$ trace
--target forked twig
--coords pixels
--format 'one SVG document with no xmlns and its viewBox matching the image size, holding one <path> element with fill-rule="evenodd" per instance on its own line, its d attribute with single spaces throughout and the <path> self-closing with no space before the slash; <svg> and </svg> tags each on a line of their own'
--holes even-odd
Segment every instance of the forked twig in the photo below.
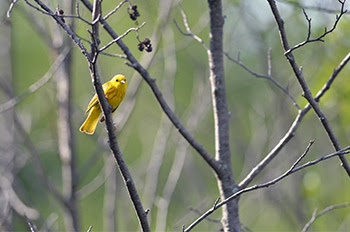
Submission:
<svg viewBox="0 0 350 232">
<path fill-rule="evenodd" d="M 121 35 L 111 41 L 106 45 L 99 49 L 98 52 L 101 52 L 105 50 L 113 44 L 120 40 L 130 33 L 131 31 L 135 31 L 138 32 L 146 23 L 147 22 L 143 22 L 141 25 L 135 28 L 130 28 L 125 32 Z"/>
<path fill-rule="evenodd" d="M 294 50 L 299 48 L 307 44 L 308 43 L 320 41 L 320 42 L 324 42 L 324 37 L 333 32 L 336 28 L 340 20 L 343 16 L 343 15 L 347 13 L 347 10 L 343 8 L 345 8 L 345 4 L 346 0 L 343 1 L 339 0 L 338 1 L 341 5 L 340 14 L 335 16 L 337 17 L 336 18 L 334 23 L 331 29 L 328 30 L 326 26 L 324 32 L 324 33 L 317 37 L 313 39 L 309 38 L 311 37 L 311 18 L 309 18 L 304 8 L 303 11 L 303 12 L 306 19 L 308 23 L 308 31 L 306 40 L 294 46 L 286 51 L 285 52 L 285 56 Z"/>
<path fill-rule="evenodd" d="M 285 52 L 285 55 L 293 71 L 295 76 L 301 87 L 303 91 L 303 95 L 309 103 L 320 120 L 332 144 L 336 151 L 341 150 L 341 146 L 339 141 L 335 134 L 326 117 L 322 110 L 320 108 L 317 102 L 313 97 L 309 87 L 305 80 L 304 75 L 303 77 L 302 67 L 299 67 L 294 56 L 292 52 L 286 53 L 290 48 L 288 41 L 286 32 L 284 26 L 284 22 L 281 16 L 274 0 L 267 0 L 269 4 L 274 17 L 277 24 L 281 40 L 282 45 Z M 348 175 L 350 177 L 350 166 L 347 159 L 342 155 L 338 155 L 342 166 Z M 338 0 L 342 5 L 343 8 L 346 0 L 342 1 Z"/>
<path fill-rule="evenodd" d="M 309 228 L 313 222 L 315 222 L 316 219 L 329 212 L 333 210 L 341 208 L 348 207 L 350 206 L 350 203 L 346 203 L 344 204 L 336 205 L 332 205 L 328 207 L 323 210 L 318 214 L 316 216 L 317 210 L 317 209 L 314 210 L 312 216 L 312 217 L 303 228 L 302 231 L 302 232 L 306 232 Z"/>
<path fill-rule="evenodd" d="M 301 160 L 306 156 L 310 149 L 314 141 L 310 141 L 304 152 L 293 164 L 286 172 L 272 180 L 264 183 L 255 185 L 238 190 L 238 191 L 219 203 L 215 204 L 212 208 L 207 211 L 198 218 L 189 226 L 183 231 L 187 232 L 190 231 L 198 224 L 203 220 L 210 215 L 216 210 L 224 205 L 228 202 L 238 197 L 244 193 L 268 187 L 277 183 L 284 179 L 288 176 L 294 173 L 304 169 L 310 166 L 312 166 L 322 161 L 329 159 L 333 157 L 350 153 L 350 146 L 343 149 L 334 153 L 323 156 L 315 160 L 306 163 L 297 167 Z"/>
<path fill-rule="evenodd" d="M 271 62 L 269 58 L 268 59 L 268 75 L 259 74 L 251 69 L 242 62 L 240 58 L 240 54 L 238 53 L 237 59 L 236 59 L 232 57 L 226 52 L 224 52 L 225 56 L 231 61 L 239 65 L 248 72 L 252 75 L 258 78 L 261 78 L 266 79 L 270 81 L 277 87 L 285 93 L 290 99 L 293 103 L 294 106 L 299 110 L 301 110 L 300 106 L 298 104 L 294 98 L 285 87 L 282 86 L 277 80 L 272 77 L 271 72 Z M 268 57 L 270 57 L 270 52 L 268 52 Z"/>
<path fill-rule="evenodd" d="M 191 37 L 196 40 L 203 45 L 203 46 L 206 50 L 208 52 L 210 51 L 209 47 L 206 44 L 201 38 L 192 32 L 190 27 L 188 23 L 187 16 L 184 11 L 180 4 L 178 5 L 182 16 L 184 25 L 186 29 L 187 33 L 182 31 L 182 30 L 179 25 L 178 25 L 176 21 L 174 21 L 178 29 L 183 35 Z"/>
</svg>

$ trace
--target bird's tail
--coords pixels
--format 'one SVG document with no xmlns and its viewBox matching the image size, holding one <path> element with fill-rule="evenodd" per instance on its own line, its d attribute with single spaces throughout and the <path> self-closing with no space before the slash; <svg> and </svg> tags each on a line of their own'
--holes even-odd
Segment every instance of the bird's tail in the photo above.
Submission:
<svg viewBox="0 0 350 232">
<path fill-rule="evenodd" d="M 90 135 L 92 135 L 95 131 L 98 121 L 100 114 L 102 113 L 100 109 L 98 108 L 93 107 L 90 111 L 88 116 L 84 123 L 82 125 L 79 130 L 82 132 L 84 132 Z"/>
</svg>

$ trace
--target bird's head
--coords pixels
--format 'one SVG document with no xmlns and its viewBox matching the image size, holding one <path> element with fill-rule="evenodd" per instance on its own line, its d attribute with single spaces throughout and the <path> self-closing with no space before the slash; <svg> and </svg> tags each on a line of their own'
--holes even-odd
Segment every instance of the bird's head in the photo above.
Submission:
<svg viewBox="0 0 350 232">
<path fill-rule="evenodd" d="M 125 84 L 126 83 L 126 79 L 124 75 L 121 75 L 119 74 L 115 76 L 112 78 L 113 83 L 114 82 L 121 83 L 121 84 Z"/>
</svg>

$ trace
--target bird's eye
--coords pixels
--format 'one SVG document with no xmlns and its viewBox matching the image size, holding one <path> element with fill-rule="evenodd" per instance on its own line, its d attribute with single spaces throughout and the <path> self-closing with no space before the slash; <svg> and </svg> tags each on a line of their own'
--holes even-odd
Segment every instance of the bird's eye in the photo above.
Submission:
<svg viewBox="0 0 350 232">
<path fill-rule="evenodd" d="M 116 82 L 118 82 L 118 79 L 116 79 Z"/>
</svg>

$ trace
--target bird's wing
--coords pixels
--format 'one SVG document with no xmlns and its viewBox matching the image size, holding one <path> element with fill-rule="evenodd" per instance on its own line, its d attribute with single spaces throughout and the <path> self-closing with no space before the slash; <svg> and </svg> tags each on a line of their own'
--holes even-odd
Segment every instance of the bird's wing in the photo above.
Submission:
<svg viewBox="0 0 350 232">
<path fill-rule="evenodd" d="M 94 95 L 89 104 L 85 113 L 86 114 L 93 108 L 91 107 L 97 106 L 95 105 L 99 104 L 97 94 L 94 94 Z M 108 86 L 110 85 L 109 82 L 106 82 L 102 87 L 104 91 L 104 93 L 108 92 Z"/>
<path fill-rule="evenodd" d="M 95 94 L 89 103 L 89 104 L 85 113 L 85 116 L 92 108 L 93 107 L 97 104 L 98 104 L 98 101 L 97 94 Z"/>
</svg>

